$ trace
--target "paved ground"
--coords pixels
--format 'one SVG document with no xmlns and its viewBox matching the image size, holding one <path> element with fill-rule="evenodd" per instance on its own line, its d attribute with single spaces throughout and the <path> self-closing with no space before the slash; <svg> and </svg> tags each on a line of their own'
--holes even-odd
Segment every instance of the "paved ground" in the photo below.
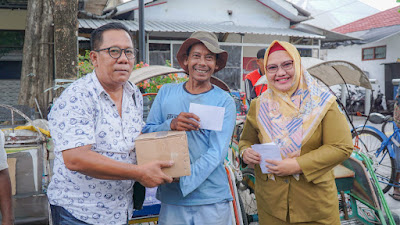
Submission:
<svg viewBox="0 0 400 225">
<path fill-rule="evenodd" d="M 397 217 L 397 224 L 400 224 L 400 219 L 399 221 L 400 215 L 400 201 L 397 201 L 395 200 L 390 196 L 387 194 L 392 193 L 393 189 L 392 189 L 387 193 L 385 194 L 385 198 L 391 210 L 394 217 Z M 365 118 L 363 117 L 353 117 L 353 123 L 355 126 L 362 125 L 365 123 Z M 379 125 L 373 124 L 368 122 L 367 125 L 371 125 L 375 127 L 380 130 L 381 129 L 381 125 Z"/>
</svg>

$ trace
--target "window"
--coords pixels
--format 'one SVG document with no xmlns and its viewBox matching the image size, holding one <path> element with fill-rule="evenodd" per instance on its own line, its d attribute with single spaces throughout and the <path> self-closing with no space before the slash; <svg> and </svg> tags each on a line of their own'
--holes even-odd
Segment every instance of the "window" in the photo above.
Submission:
<svg viewBox="0 0 400 225">
<path fill-rule="evenodd" d="M 0 0 L 0 8 L 13 9 L 27 9 L 28 0 Z"/>
<path fill-rule="evenodd" d="M 0 30 L 0 79 L 19 79 L 21 71 L 22 65 L 23 46 L 24 38 L 24 31 L 20 31 Z"/>
<path fill-rule="evenodd" d="M 150 43 L 149 46 L 149 64 L 152 65 L 164 65 L 166 64 L 166 60 L 169 60 L 170 62 L 170 44 L 166 44 Z"/>
<path fill-rule="evenodd" d="M 366 48 L 362 49 L 362 60 L 370 60 L 381 59 L 385 59 L 386 57 L 386 46 L 380 46 L 376 47 Z"/>
<path fill-rule="evenodd" d="M 298 48 L 298 50 L 300 54 L 301 57 L 312 57 L 312 49 Z"/>
</svg>

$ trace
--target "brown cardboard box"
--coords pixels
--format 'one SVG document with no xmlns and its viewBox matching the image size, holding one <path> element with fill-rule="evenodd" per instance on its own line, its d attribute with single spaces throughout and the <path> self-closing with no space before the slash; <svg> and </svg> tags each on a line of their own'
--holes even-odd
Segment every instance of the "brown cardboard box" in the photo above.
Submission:
<svg viewBox="0 0 400 225">
<path fill-rule="evenodd" d="M 12 195 L 15 195 L 16 193 L 16 163 L 17 159 L 15 158 L 8 158 L 7 161 L 9 174 L 11 182 L 12 191 Z"/>
<path fill-rule="evenodd" d="M 174 161 L 174 165 L 172 167 L 163 169 L 163 172 L 172 177 L 188 176 L 191 174 L 189 153 L 186 132 L 184 131 L 163 131 L 161 132 L 156 132 L 152 133 L 142 134 L 136 139 L 136 151 L 137 161 L 138 165 L 142 165 L 156 160 L 169 161 L 171 160 Z"/>
</svg>

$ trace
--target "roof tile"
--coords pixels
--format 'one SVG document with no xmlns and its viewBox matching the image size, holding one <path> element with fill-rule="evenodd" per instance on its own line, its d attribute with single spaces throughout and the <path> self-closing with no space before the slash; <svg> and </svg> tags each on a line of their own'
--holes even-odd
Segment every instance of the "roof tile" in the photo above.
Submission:
<svg viewBox="0 0 400 225">
<path fill-rule="evenodd" d="M 400 7 L 398 6 L 392 8 L 372 15 L 358 20 L 341 26 L 336 28 L 332 29 L 332 31 L 344 34 L 349 33 L 377 28 L 389 26 L 398 25 L 400 24 L 400 15 L 399 11 Z"/>
</svg>

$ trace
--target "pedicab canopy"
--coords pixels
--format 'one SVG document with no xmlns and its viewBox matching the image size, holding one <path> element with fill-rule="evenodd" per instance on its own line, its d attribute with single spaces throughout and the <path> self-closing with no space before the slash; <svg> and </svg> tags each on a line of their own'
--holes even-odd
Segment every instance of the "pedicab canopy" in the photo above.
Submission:
<svg viewBox="0 0 400 225">
<path fill-rule="evenodd" d="M 367 76 L 365 74 L 359 67 L 349 62 L 340 60 L 328 61 L 324 61 L 316 58 L 306 57 L 302 57 L 302 63 L 309 73 L 329 87 L 330 86 L 341 84 L 350 84 L 366 88 L 367 89 L 372 89 L 372 87 Z M 262 76 L 255 85 L 260 85 L 266 83 L 266 77 Z"/>
<path fill-rule="evenodd" d="M 151 65 L 149 66 L 140 68 L 133 71 L 132 72 L 129 81 L 135 84 L 151 78 L 153 77 L 170 74 L 171 73 L 187 73 L 182 69 L 177 69 L 172 67 L 157 65 Z M 211 83 L 219 87 L 224 90 L 229 92 L 230 91 L 228 85 L 224 82 L 216 77 L 212 76 L 211 79 Z"/>
</svg>

